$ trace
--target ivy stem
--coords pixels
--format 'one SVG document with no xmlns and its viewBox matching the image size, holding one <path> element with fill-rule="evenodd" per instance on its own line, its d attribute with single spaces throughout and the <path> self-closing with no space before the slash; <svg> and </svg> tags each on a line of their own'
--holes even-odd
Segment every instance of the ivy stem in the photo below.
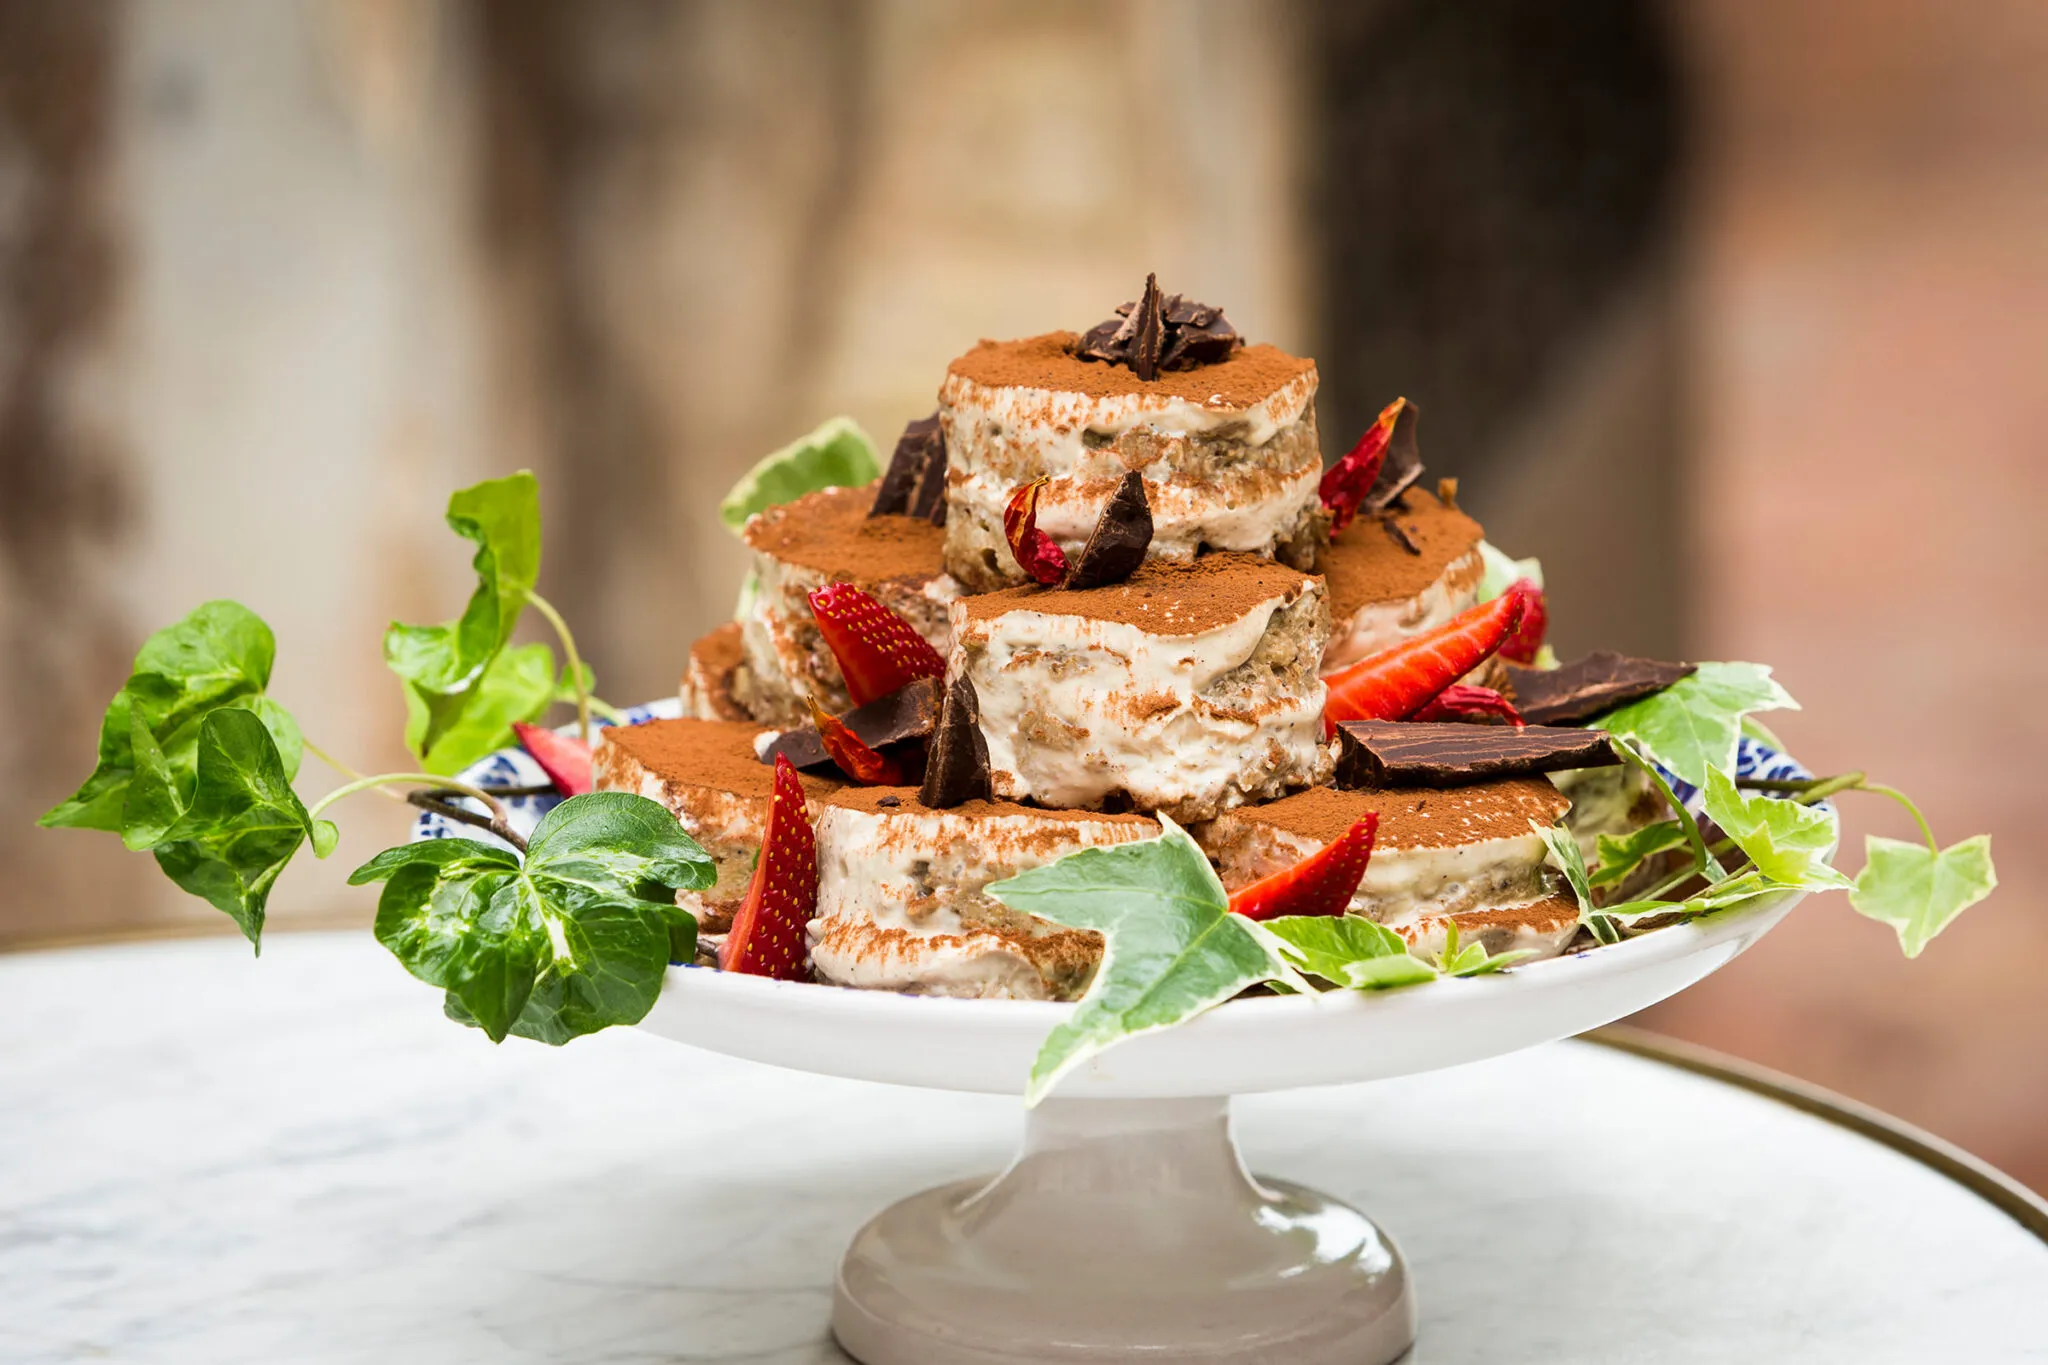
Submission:
<svg viewBox="0 0 2048 1365">
<path fill-rule="evenodd" d="M 1902 792 L 1887 785 L 1865 782 L 1860 785 L 1862 790 L 1889 797 L 1903 806 L 1914 819 L 1930 851 L 1938 855 L 1941 851 L 1928 823 L 1915 803 Z"/>
<path fill-rule="evenodd" d="M 487 806 L 497 818 L 509 822 L 507 809 L 499 799 L 487 791 L 443 776 L 414 772 L 395 772 L 358 778 L 326 794 L 310 807 L 308 815 L 316 817 L 325 809 L 336 802 L 360 791 L 405 783 L 421 785 L 434 789 L 451 791 L 476 800 Z"/>
<path fill-rule="evenodd" d="M 442 799 L 445 794 L 453 794 L 445 789 L 441 792 L 416 790 L 406 794 L 402 799 L 413 806 L 438 814 L 447 819 L 488 830 L 523 853 L 527 850 L 527 841 L 497 815 L 482 815 Z"/>
<path fill-rule="evenodd" d="M 1710 874 L 1717 880 L 1727 876 L 1713 852 L 1707 845 L 1696 820 L 1675 794 L 1669 784 L 1649 759 L 1636 751 L 1634 745 L 1625 740 L 1617 740 L 1614 746 L 1629 763 L 1641 771 L 1676 815 L 1692 852 L 1695 874 Z"/>
<path fill-rule="evenodd" d="M 344 777 L 352 780 L 364 777 L 361 772 L 335 758 L 311 740 L 302 736 L 302 747 L 323 763 Z M 390 799 L 403 802 L 403 798 L 394 793 L 379 788 L 379 792 Z"/>
<path fill-rule="evenodd" d="M 529 591 L 526 600 L 550 623 L 562 643 L 576 700 L 580 735 L 585 745 L 592 744 L 591 711 L 591 699 L 585 680 L 582 662 L 571 632 L 564 618 L 547 600 L 536 593 Z"/>
</svg>

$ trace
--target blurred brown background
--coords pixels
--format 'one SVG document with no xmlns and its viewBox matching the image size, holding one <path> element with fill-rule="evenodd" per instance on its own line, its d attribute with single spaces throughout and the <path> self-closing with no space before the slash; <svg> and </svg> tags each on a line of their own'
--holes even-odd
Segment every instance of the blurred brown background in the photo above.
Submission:
<svg viewBox="0 0 2048 1365">
<path fill-rule="evenodd" d="M 976 339 L 1090 324 L 1156 268 L 1166 286 L 1226 305 L 1241 331 L 1319 356 L 1332 453 L 1395 392 L 1419 400 L 1432 470 L 1458 475 L 1496 542 L 1549 566 L 1558 642 L 1770 661 L 1808 710 L 1770 720 L 1817 769 L 1865 768 L 1918 794 L 1943 838 L 1993 831 L 2004 888 L 1913 965 L 1838 898 L 1810 905 L 1750 955 L 1645 1021 L 1794 1071 L 1919 1121 L 2048 1188 L 2048 853 L 2043 852 L 2043 612 L 2031 591 L 2048 569 L 2048 6 L 2009 0 L 1953 8 L 1891 0 L 1522 3 L 676 2 L 505 0 L 0 0 L 0 535 L 7 713 L 0 945 L 225 922 L 100 837 L 29 827 L 89 769 L 97 717 L 142 636 L 210 595 L 245 599 L 278 628 L 278 692 L 322 744 L 364 765 L 399 763 L 400 694 L 377 655 L 384 622 L 447 618 L 467 593 L 464 551 L 437 519 L 449 488 L 524 465 L 543 473 L 550 532 L 542 588 L 567 610 L 615 701 L 671 691 L 687 641 L 724 615 L 745 566 L 713 516 L 717 494 L 759 454 L 843 410 L 884 441 L 928 406 L 945 361 Z M 368 921 L 335 869 L 396 835 L 402 811 L 359 799 L 336 863 L 294 870 L 272 905 L 278 924 Z M 1849 847 L 1904 818 L 1865 802 L 1848 808 Z"/>
</svg>

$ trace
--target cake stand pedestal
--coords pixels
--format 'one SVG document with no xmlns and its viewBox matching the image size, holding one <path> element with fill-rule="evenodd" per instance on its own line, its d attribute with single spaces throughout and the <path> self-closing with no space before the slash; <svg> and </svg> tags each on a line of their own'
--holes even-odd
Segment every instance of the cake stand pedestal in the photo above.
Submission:
<svg viewBox="0 0 2048 1365">
<path fill-rule="evenodd" d="M 1040 1365 L 1044 1362 L 1289 1362 L 1293 1365 L 1385 1365 L 1405 1353 L 1415 1338 L 1415 1310 L 1400 1252 L 1362 1213 L 1312 1190 L 1249 1175 L 1231 1135 L 1227 1098 L 1147 1100 L 1050 1099 L 1029 1113 L 1022 1151 L 1001 1176 L 932 1189 L 891 1206 L 859 1231 L 839 1268 L 832 1327 L 843 1348 L 866 1365 Z"/>
</svg>

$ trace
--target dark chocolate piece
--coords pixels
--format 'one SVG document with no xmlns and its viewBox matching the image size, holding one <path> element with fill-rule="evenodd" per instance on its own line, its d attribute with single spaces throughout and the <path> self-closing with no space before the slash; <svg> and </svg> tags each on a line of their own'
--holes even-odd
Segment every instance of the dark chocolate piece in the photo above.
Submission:
<svg viewBox="0 0 2048 1365">
<path fill-rule="evenodd" d="M 1380 526 L 1395 543 L 1410 555 L 1420 556 L 1423 552 L 1404 528 L 1400 526 L 1396 518 L 1391 515 L 1382 515 L 1379 519 Z"/>
<path fill-rule="evenodd" d="M 914 681 L 896 691 L 847 712 L 841 719 L 856 736 L 873 749 L 930 735 L 938 723 L 941 705 L 939 680 L 927 678 Z M 760 755 L 761 761 L 772 766 L 779 753 L 801 770 L 827 767 L 832 764 L 815 727 L 806 725 L 781 732 Z"/>
<path fill-rule="evenodd" d="M 892 454 L 891 460 L 868 516 L 905 515 L 925 519 L 936 525 L 946 524 L 945 486 L 948 460 L 939 414 L 935 411 L 931 416 L 908 423 Z"/>
<path fill-rule="evenodd" d="M 876 803 L 878 807 L 891 808 L 901 807 L 901 799 L 893 795 L 889 795 L 878 798 Z"/>
<path fill-rule="evenodd" d="M 1336 775 L 1337 785 L 1350 788 L 1421 787 L 1447 788 L 1565 769 L 1616 765 L 1619 761 L 1603 731 L 1540 726 L 1510 727 L 1448 722 L 1346 721 L 1338 726 L 1341 743 Z"/>
<path fill-rule="evenodd" d="M 950 808 L 974 799 L 992 798 L 991 766 L 987 745 L 980 727 L 978 697 L 971 681 L 963 674 L 947 685 L 939 721 L 931 739 L 919 800 L 928 809 Z"/>
<path fill-rule="evenodd" d="M 1507 665 L 1514 701 L 1527 722 L 1538 725 L 1582 724 L 1620 706 L 1659 692 L 1697 671 L 1695 666 L 1626 656 L 1610 651 L 1597 651 L 1551 671 Z"/>
<path fill-rule="evenodd" d="M 1423 472 L 1416 430 L 1420 410 L 1412 400 L 1404 400 L 1396 417 L 1381 466 L 1373 484 L 1360 504 L 1359 510 L 1364 513 L 1381 512 L 1396 504 L 1404 493 L 1419 480 Z"/>
<path fill-rule="evenodd" d="M 1114 316 L 1087 331 L 1076 349 L 1080 358 L 1126 365 L 1145 381 L 1155 380 L 1158 372 L 1191 369 L 1225 360 L 1244 343 L 1219 308 L 1190 300 L 1179 294 L 1160 296 L 1154 275 L 1148 275 L 1146 290 L 1139 300 L 1121 305 Z M 1146 355 L 1153 357 L 1149 366 L 1142 362 Z"/>
<path fill-rule="evenodd" d="M 1104 508 L 1086 544 L 1074 560 L 1061 586 L 1066 589 L 1094 588 L 1129 578 L 1142 564 L 1154 530 L 1142 475 L 1128 470 Z"/>
</svg>

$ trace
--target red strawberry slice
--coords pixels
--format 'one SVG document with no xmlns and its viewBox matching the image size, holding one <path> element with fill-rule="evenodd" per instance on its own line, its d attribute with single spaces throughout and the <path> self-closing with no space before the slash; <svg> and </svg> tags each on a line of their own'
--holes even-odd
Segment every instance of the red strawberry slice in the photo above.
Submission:
<svg viewBox="0 0 2048 1365">
<path fill-rule="evenodd" d="M 1036 523 L 1036 508 L 1039 491 L 1048 480 L 1040 478 L 1020 486 L 1013 491 L 1006 505 L 1004 519 L 1006 538 L 1019 565 L 1039 584 L 1050 586 L 1061 582 L 1069 572 L 1066 556 L 1048 534 L 1038 529 Z"/>
<path fill-rule="evenodd" d="M 806 702 L 823 746 L 834 763 L 846 774 L 862 785 L 904 786 L 905 778 L 900 766 L 864 742 L 842 721 L 829 715 L 813 699 L 807 698 Z"/>
<path fill-rule="evenodd" d="M 1497 716 L 1516 726 L 1527 724 L 1512 703 L 1497 690 L 1481 686 L 1453 683 L 1413 714 L 1412 720 L 1423 722 L 1443 722 L 1466 721 L 1485 716 Z"/>
<path fill-rule="evenodd" d="M 1523 594 L 1511 591 L 1492 601 L 1469 609 L 1446 623 L 1326 677 L 1325 737 L 1335 736 L 1337 723 L 1350 720 L 1401 720 L 1410 718 L 1432 698 L 1491 656 L 1519 625 L 1527 602 Z"/>
<path fill-rule="evenodd" d="M 1520 625 L 1501 646 L 1500 653 L 1505 658 L 1524 665 L 1533 664 L 1547 632 L 1548 617 L 1545 593 L 1531 579 L 1523 578 L 1511 585 L 1507 592 L 1523 595 L 1525 605 L 1524 614 Z"/>
<path fill-rule="evenodd" d="M 916 679 L 944 677 L 945 663 L 934 648 L 906 620 L 851 584 L 833 583 L 809 593 L 808 599 L 821 633 L 839 665 L 854 706 L 860 706 L 892 693 Z"/>
<path fill-rule="evenodd" d="M 785 980 L 806 980 L 809 976 L 804 928 L 816 910 L 818 879 L 815 836 L 808 819 L 804 794 L 797 771 L 785 756 L 777 755 L 767 833 L 749 887 L 719 953 L 720 968 L 729 972 L 762 975 Z"/>
<path fill-rule="evenodd" d="M 594 790 L 593 758 L 592 749 L 580 739 L 562 734 L 543 726 L 516 721 L 512 727 L 520 744 L 540 766 L 558 791 L 567 798 L 588 793 Z"/>
<path fill-rule="evenodd" d="M 1374 423 L 1347 454 L 1324 473 L 1318 489 L 1321 502 L 1332 513 L 1331 530 L 1333 535 L 1347 527 L 1377 479 L 1399 417 L 1407 402 L 1406 398 L 1398 398 L 1383 409 Z"/>
<path fill-rule="evenodd" d="M 1378 813 L 1367 811 L 1342 836 L 1307 859 L 1245 887 L 1230 897 L 1229 910 L 1254 920 L 1266 920 L 1282 916 L 1343 914 L 1356 892 L 1368 864 L 1377 830 Z"/>
</svg>

